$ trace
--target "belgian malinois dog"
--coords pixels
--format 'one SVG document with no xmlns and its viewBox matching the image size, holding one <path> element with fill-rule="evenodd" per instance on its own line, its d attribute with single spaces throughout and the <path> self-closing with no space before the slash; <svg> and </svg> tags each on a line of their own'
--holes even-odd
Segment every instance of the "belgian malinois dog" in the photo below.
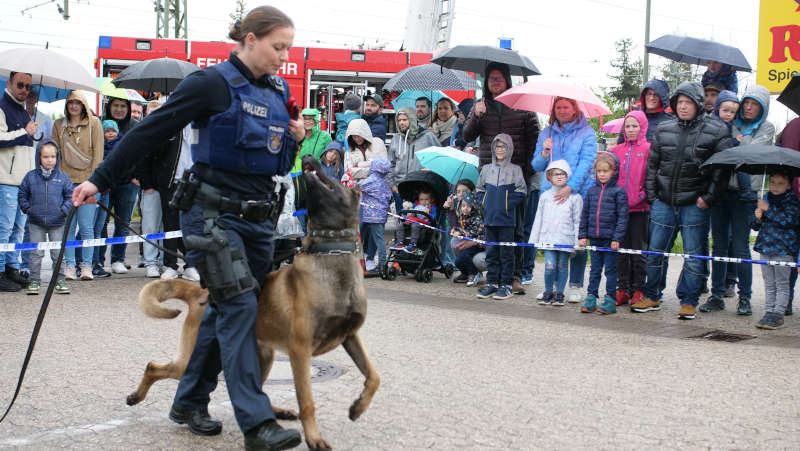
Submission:
<svg viewBox="0 0 800 451">
<path fill-rule="evenodd" d="M 307 208 L 308 212 L 307 235 L 303 242 L 304 252 L 295 256 L 293 264 L 267 275 L 260 293 L 258 319 L 255 326 L 260 352 L 262 383 L 267 379 L 277 350 L 289 355 L 301 420 L 309 449 L 331 449 L 320 433 L 316 420 L 310 377 L 310 361 L 312 356 L 320 355 L 342 345 L 366 379 L 362 392 L 349 408 L 349 419 L 356 420 L 368 407 L 380 383 L 380 379 L 357 332 L 364 322 L 367 310 L 367 299 L 358 255 L 354 251 L 357 235 L 360 189 L 347 190 L 341 184 L 326 177 L 318 161 L 308 155 L 302 160 L 303 176 L 308 186 Z M 179 315 L 179 310 L 166 307 L 161 302 L 171 298 L 183 300 L 188 306 L 188 313 L 182 328 L 177 356 L 167 364 L 149 362 L 138 388 L 126 399 L 129 406 L 141 402 L 154 382 L 165 378 L 180 379 L 187 365 L 196 342 L 199 326 L 208 298 L 207 290 L 185 281 L 175 280 L 149 282 L 139 293 L 139 306 L 146 315 L 155 318 L 173 318 Z M 280 419 L 298 419 L 293 410 L 272 406 Z"/>
</svg>

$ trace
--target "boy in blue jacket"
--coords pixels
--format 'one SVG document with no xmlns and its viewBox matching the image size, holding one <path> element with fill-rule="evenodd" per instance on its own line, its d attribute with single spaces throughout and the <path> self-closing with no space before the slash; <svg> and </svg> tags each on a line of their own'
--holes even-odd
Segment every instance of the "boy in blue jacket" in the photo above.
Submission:
<svg viewBox="0 0 800 451">
<path fill-rule="evenodd" d="M 589 188 L 584 198 L 578 238 L 579 246 L 586 246 L 589 237 L 593 246 L 610 248 L 615 251 L 619 249 L 619 243 L 625 239 L 628 219 L 628 201 L 625 189 L 617 185 L 619 170 L 619 161 L 614 154 L 607 152 L 599 152 L 594 164 L 595 184 Z M 617 290 L 617 252 L 599 251 L 592 251 L 590 275 L 587 295 L 581 312 L 590 313 L 597 311 L 602 314 L 616 314 L 616 303 L 615 294 Z M 602 270 L 605 266 L 606 295 L 601 306 L 597 308 L 597 301 Z"/>
<path fill-rule="evenodd" d="M 513 242 L 516 222 L 516 208 L 526 197 L 527 189 L 522 170 L 519 166 L 511 163 L 514 148 L 512 139 L 509 135 L 500 133 L 492 140 L 492 163 L 484 166 L 481 170 L 476 190 L 483 210 L 486 238 L 488 242 Z M 507 299 L 511 296 L 514 273 L 514 248 L 509 246 L 488 245 L 486 253 L 487 279 L 488 285 L 478 291 L 477 298 Z"/>
<path fill-rule="evenodd" d="M 64 230 L 65 220 L 72 207 L 71 199 L 73 188 L 73 184 L 68 175 L 60 170 L 60 152 L 55 142 L 48 139 L 42 141 L 36 152 L 36 158 L 39 163 L 39 167 L 28 172 L 20 185 L 18 195 L 18 203 L 22 212 L 28 215 L 27 225 L 32 242 L 53 241 L 62 239 Z M 29 282 L 27 288 L 28 295 L 35 295 L 39 293 L 40 284 L 41 262 L 44 250 L 36 250 L 31 253 Z M 62 264 L 54 292 L 67 295 L 70 291 L 66 284 Z M 59 250 L 55 248 L 50 250 L 53 262 L 57 261 Z"/>
</svg>

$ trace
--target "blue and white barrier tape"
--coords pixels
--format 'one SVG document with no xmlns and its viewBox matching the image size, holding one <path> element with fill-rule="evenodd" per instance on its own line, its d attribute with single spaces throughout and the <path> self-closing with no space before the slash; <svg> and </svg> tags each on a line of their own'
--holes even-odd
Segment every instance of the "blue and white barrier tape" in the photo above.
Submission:
<svg viewBox="0 0 800 451">
<path fill-rule="evenodd" d="M 102 239 L 78 240 L 66 241 L 66 248 L 84 248 L 120 244 L 143 242 L 143 239 L 134 235 L 130 235 L 122 237 L 114 237 Z M 23 251 L 58 249 L 61 247 L 61 241 L 50 241 L 48 242 L 18 243 L 16 244 L 0 244 L 0 252 Z M 182 237 L 182 231 L 171 231 L 169 232 L 157 233 L 145 235 L 147 239 L 153 241 L 158 240 L 178 238 Z"/>
</svg>

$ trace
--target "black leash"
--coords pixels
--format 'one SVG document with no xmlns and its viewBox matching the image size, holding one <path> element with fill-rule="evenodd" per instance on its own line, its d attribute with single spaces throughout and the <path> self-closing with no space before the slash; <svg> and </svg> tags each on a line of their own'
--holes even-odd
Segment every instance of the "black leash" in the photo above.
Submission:
<svg viewBox="0 0 800 451">
<path fill-rule="evenodd" d="M 57 282 L 58 276 L 63 259 L 70 224 L 77 208 L 73 207 L 67 217 L 58 256 L 53 265 L 51 278 L 36 320 L 28 347 L 19 376 L 14 394 L 4 414 L 0 419 L 0 424 L 6 418 L 15 402 L 20 391 L 44 318 Z M 154 242 L 147 239 L 132 228 L 129 223 L 124 222 L 107 207 L 100 203 L 96 204 L 105 210 L 117 223 L 122 225 L 129 230 L 135 235 L 157 248 L 178 258 L 182 257 L 177 253 L 164 248 Z"/>
</svg>

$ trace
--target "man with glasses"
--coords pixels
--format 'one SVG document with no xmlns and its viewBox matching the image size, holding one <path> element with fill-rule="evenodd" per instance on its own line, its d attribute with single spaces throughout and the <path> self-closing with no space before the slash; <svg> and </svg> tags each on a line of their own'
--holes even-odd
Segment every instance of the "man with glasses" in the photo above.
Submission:
<svg viewBox="0 0 800 451">
<path fill-rule="evenodd" d="M 5 91 L 0 101 L 0 244 L 22 242 L 26 218 L 18 207 L 18 188 L 27 173 L 35 168 L 35 155 L 33 138 L 37 133 L 37 125 L 26 110 L 25 103 L 31 89 L 32 78 L 30 74 L 11 72 Z M 19 252 L 6 252 L 0 254 L 0 291 L 19 291 L 27 281 L 20 273 Z"/>
</svg>

